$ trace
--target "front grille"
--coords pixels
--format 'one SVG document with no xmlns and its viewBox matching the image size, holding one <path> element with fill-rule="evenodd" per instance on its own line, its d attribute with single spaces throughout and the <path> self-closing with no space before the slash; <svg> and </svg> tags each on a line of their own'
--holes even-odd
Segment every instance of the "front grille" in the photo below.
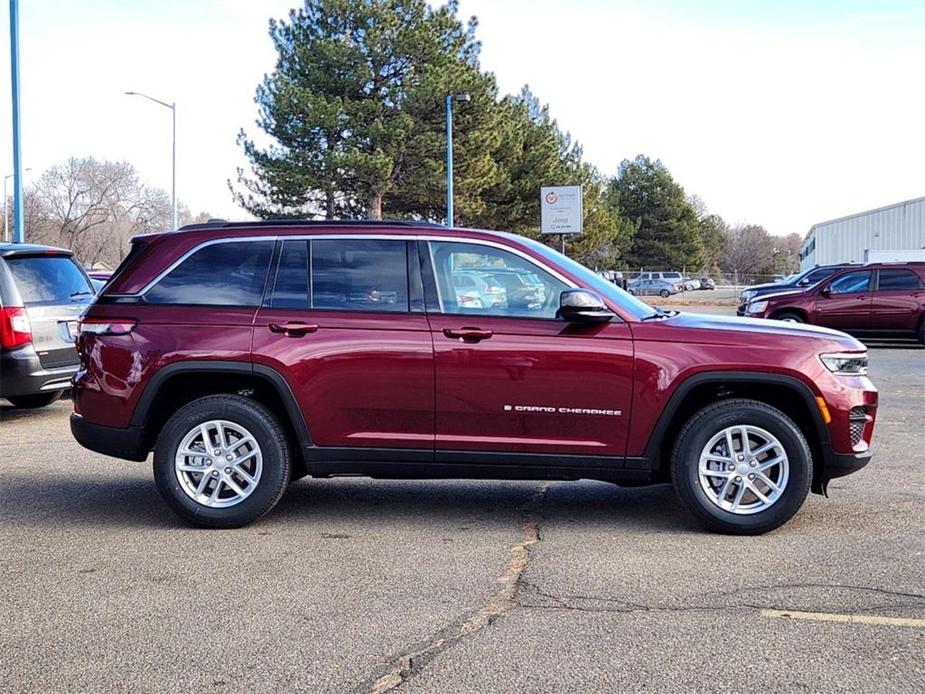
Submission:
<svg viewBox="0 0 925 694">
<path fill-rule="evenodd" d="M 861 441 L 864 429 L 867 421 L 866 410 L 865 406 L 859 406 L 851 409 L 849 413 L 849 422 L 851 443 L 854 447 Z"/>
</svg>

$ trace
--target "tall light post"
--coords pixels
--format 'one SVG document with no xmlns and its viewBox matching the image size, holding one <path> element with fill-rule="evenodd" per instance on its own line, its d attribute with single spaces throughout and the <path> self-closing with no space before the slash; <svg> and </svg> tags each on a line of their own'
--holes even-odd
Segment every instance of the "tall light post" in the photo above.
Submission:
<svg viewBox="0 0 925 694">
<path fill-rule="evenodd" d="M 471 98 L 467 92 L 462 94 L 450 95 L 446 95 L 446 143 L 447 151 L 446 155 L 447 161 L 447 206 L 446 225 L 451 228 L 454 222 L 453 199 L 453 154 L 452 133 L 453 129 L 452 114 L 453 102 L 469 102 Z"/>
<path fill-rule="evenodd" d="M 6 242 L 9 240 L 9 222 L 7 204 L 8 197 L 7 188 L 7 181 L 15 176 L 15 172 L 4 176 L 3 183 L 3 207 L 2 205 L 4 219 L 3 226 L 3 241 Z M 27 168 L 23 171 L 31 171 L 31 168 Z"/>
<path fill-rule="evenodd" d="M 176 189 L 176 102 L 168 103 L 142 93 L 127 90 L 126 95 L 137 95 L 170 109 L 172 112 L 172 198 L 173 220 L 173 229 L 177 229 L 178 224 Z"/>
<path fill-rule="evenodd" d="M 21 139 L 20 112 L 19 48 L 19 21 L 18 0 L 10 0 L 11 67 L 13 156 L 14 170 L 14 210 L 15 220 L 14 227 L 15 241 L 20 243 L 24 242 L 24 223 Z M 4 208 L 6 204 L 6 196 L 4 196 Z"/>
</svg>

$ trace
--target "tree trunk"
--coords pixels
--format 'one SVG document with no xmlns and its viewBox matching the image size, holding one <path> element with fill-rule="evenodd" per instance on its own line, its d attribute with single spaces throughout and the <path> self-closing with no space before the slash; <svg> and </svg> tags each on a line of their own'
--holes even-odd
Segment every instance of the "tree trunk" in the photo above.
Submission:
<svg viewBox="0 0 925 694">
<path fill-rule="evenodd" d="M 382 213 L 383 193 L 379 190 L 374 189 L 371 190 L 368 198 L 367 211 L 367 219 L 374 220 L 382 220 Z"/>
<path fill-rule="evenodd" d="M 326 207 L 326 220 L 333 220 L 335 217 L 335 195 L 333 189 L 328 189 L 326 192 L 326 201 L 325 199 Z"/>
</svg>

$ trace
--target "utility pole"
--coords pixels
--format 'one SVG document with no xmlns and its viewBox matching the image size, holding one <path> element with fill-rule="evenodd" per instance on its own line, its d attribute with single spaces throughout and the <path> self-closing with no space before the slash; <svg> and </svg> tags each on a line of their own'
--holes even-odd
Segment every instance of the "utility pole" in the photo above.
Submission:
<svg viewBox="0 0 925 694">
<path fill-rule="evenodd" d="M 10 0 L 11 65 L 12 101 L 12 110 L 14 182 L 14 241 L 18 243 L 24 243 L 24 220 L 21 139 L 20 108 L 19 53 L 19 21 L 18 0 Z M 4 208 L 7 201 L 4 197 Z"/>
<path fill-rule="evenodd" d="M 446 95 L 446 144 L 447 150 L 446 154 L 447 168 L 447 213 L 446 226 L 453 227 L 454 221 L 453 196 L 453 145 L 452 141 L 453 131 L 452 111 L 454 102 L 466 102 L 470 101 L 470 94 Z"/>
</svg>

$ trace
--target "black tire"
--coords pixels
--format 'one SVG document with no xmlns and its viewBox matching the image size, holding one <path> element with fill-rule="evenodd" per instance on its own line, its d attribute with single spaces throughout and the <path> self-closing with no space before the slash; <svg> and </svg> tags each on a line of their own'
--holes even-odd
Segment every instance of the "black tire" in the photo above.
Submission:
<svg viewBox="0 0 925 694">
<path fill-rule="evenodd" d="M 662 289 L 659 293 L 660 296 L 664 298 L 668 298 L 670 296 L 670 292 L 666 289 Z"/>
<path fill-rule="evenodd" d="M 789 311 L 784 312 L 776 315 L 775 318 L 776 320 L 792 322 L 797 323 L 806 323 L 805 318 L 800 314 L 795 312 Z"/>
<path fill-rule="evenodd" d="M 192 525 L 208 528 L 237 528 L 253 522 L 268 512 L 276 505 L 289 484 L 292 468 L 288 438 L 276 418 L 266 407 L 248 398 L 229 394 L 202 397 L 182 407 L 170 417 L 159 434 L 154 454 L 153 471 L 158 489 L 166 502 L 176 514 Z M 223 508 L 214 508 L 198 503 L 184 492 L 177 477 L 174 466 L 177 449 L 185 435 L 199 424 L 216 419 L 229 421 L 242 427 L 252 434 L 260 448 L 262 459 L 262 473 L 253 492 L 235 505 Z"/>
<path fill-rule="evenodd" d="M 711 530 L 730 534 L 755 535 L 774 530 L 789 520 L 801 507 L 811 486 L 813 469 L 811 453 L 807 442 L 798 426 L 783 412 L 763 402 L 745 399 L 729 399 L 710 405 L 699 411 L 684 425 L 675 442 L 671 462 L 672 479 L 677 493 L 685 507 L 702 523 Z M 735 425 L 750 425 L 761 428 L 772 435 L 779 441 L 787 455 L 789 466 L 789 477 L 780 497 L 768 507 L 751 515 L 741 515 L 722 509 L 709 498 L 700 483 L 698 468 L 701 453 L 712 437 L 724 429 Z"/>
<path fill-rule="evenodd" d="M 7 399 L 14 407 L 21 409 L 36 409 L 48 406 L 60 399 L 65 390 L 56 390 L 52 391 L 29 395 L 15 396 L 8 396 Z"/>
</svg>

